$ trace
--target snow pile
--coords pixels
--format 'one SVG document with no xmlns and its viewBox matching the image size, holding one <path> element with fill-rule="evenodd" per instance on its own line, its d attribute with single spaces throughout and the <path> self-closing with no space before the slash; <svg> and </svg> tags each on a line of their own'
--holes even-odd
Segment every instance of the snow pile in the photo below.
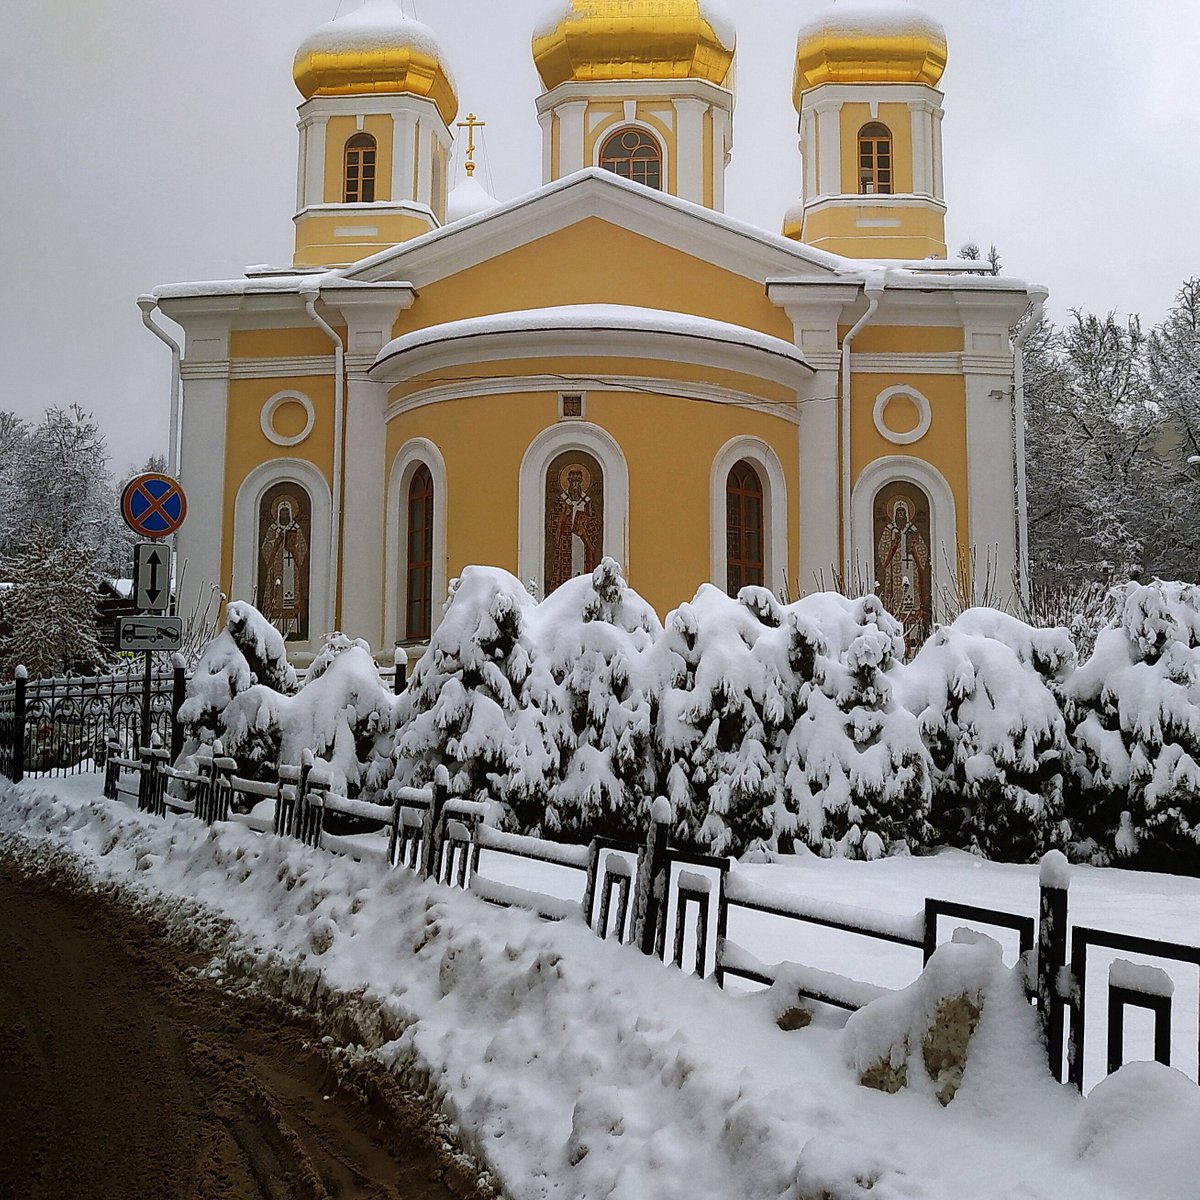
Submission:
<svg viewBox="0 0 1200 1200">
<path fill-rule="evenodd" d="M 482 214 L 498 207 L 499 201 L 486 190 L 478 179 L 469 175 L 449 192 L 446 205 L 446 220 L 448 224 Z"/>
<path fill-rule="evenodd" d="M 369 0 L 359 7 L 325 24 L 313 32 L 300 46 L 296 55 L 297 64 L 312 54 L 377 54 L 406 48 L 435 61 L 445 69 L 442 53 L 433 30 L 426 25 L 406 16 L 393 0 Z"/>
<path fill-rule="evenodd" d="M 1171 870 L 1195 870 L 1200 854 L 1200 587 L 1156 581 L 1147 585 L 1130 583 L 1113 591 L 1118 612 L 1098 637 L 1093 654 L 1068 680 L 1065 690 L 1088 808 L 1084 828 L 1091 838 L 1097 860 L 1126 859 L 1139 865 Z"/>
<path fill-rule="evenodd" d="M 1037 1050 L 999 971 L 991 979 L 959 1095 L 945 1110 L 907 1089 L 889 1097 L 860 1086 L 846 1058 L 846 1037 L 831 1018 L 821 1017 L 806 1029 L 786 1034 L 777 1027 L 770 996 L 728 995 L 592 933 L 578 919 L 547 925 L 522 912 L 493 910 L 473 896 L 422 882 L 410 873 L 315 851 L 287 838 L 257 837 L 244 827 L 152 818 L 114 803 L 55 799 L 26 786 L 3 792 L 0 831 L 10 846 L 65 848 L 93 880 L 115 885 L 151 903 L 168 923 L 190 933 L 208 929 L 224 941 L 208 972 L 227 979 L 245 975 L 322 1015 L 342 1054 L 370 1054 L 442 1106 L 466 1149 L 491 1170 L 512 1200 L 627 1198 L 658 1200 L 743 1196 L 787 1198 L 920 1196 L 925 1200 L 1040 1200 L 1047 1196 L 1126 1200 L 1146 1194 L 1139 1179 L 1121 1183 L 1101 1137 L 1121 1106 L 1094 1106 L 1048 1080 L 1031 1086 L 1024 1065 Z M 1167 1138 L 1156 1131 L 1136 1134 L 1139 1154 L 1155 1163 L 1155 1200 L 1190 1200 L 1194 1191 L 1194 1138 Z M 1195 1088 L 1185 1098 L 1156 1093 L 1165 1128 L 1192 1128 Z"/>
<path fill-rule="evenodd" d="M 936 841 L 988 856 L 1028 861 L 1070 840 L 1063 813 L 1063 780 L 1070 770 L 1071 750 L 1057 692 L 1074 663 L 1075 650 L 1066 629 L 1037 630 L 996 610 L 974 609 L 962 614 L 952 625 L 936 629 L 912 662 L 899 673 L 901 703 L 916 716 L 934 767 L 933 819 Z"/>
</svg>

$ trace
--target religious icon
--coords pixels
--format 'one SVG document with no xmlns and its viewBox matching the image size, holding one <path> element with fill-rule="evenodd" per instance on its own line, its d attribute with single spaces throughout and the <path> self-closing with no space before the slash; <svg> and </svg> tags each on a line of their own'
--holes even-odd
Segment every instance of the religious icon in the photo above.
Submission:
<svg viewBox="0 0 1200 1200">
<path fill-rule="evenodd" d="M 286 483 L 273 486 L 264 496 L 260 508 L 260 552 L 258 606 L 265 616 L 277 625 L 285 639 L 304 639 L 308 637 L 309 547 L 311 509 L 307 493 L 298 485 Z"/>
<path fill-rule="evenodd" d="M 557 457 L 548 468 L 545 539 L 545 593 L 549 594 L 569 578 L 594 571 L 603 553 L 603 472 L 597 461 L 590 455 L 575 450 Z"/>
<path fill-rule="evenodd" d="M 929 502 L 919 488 L 907 483 L 890 485 L 880 492 L 875 501 L 875 574 L 879 596 L 885 608 L 904 626 L 906 646 L 910 653 L 927 638 L 932 623 L 931 566 L 929 527 Z"/>
</svg>

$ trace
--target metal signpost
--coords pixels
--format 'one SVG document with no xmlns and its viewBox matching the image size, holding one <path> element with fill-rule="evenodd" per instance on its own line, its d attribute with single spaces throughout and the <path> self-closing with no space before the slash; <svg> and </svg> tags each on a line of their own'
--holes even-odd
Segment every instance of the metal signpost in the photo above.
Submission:
<svg viewBox="0 0 1200 1200">
<path fill-rule="evenodd" d="M 152 655 L 154 651 L 179 650 L 182 643 L 182 619 L 177 616 L 164 616 L 171 599 L 171 549 L 162 540 L 179 530 L 187 514 L 186 497 L 179 483 L 171 477 L 158 473 L 141 473 L 127 483 L 121 497 L 122 516 L 128 526 L 142 538 L 153 539 L 136 544 L 133 574 L 135 607 L 144 615 L 117 620 L 117 646 L 119 650 L 144 651 L 145 671 L 140 738 L 147 739 L 150 725 Z"/>
</svg>

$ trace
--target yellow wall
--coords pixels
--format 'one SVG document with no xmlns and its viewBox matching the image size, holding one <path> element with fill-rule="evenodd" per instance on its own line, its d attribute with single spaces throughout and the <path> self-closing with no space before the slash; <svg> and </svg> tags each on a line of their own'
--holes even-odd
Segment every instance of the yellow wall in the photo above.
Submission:
<svg viewBox="0 0 1200 1200">
<path fill-rule="evenodd" d="M 336 214 L 306 213 L 296 217 L 296 247 L 294 266 L 331 266 L 348 264 L 426 233 L 435 227 L 428 219 L 408 213 L 383 213 L 356 206 L 349 206 Z M 338 237 L 336 230 L 340 228 L 374 228 L 379 232 L 369 236 Z"/>
<path fill-rule="evenodd" d="M 796 595 L 798 462 L 795 424 L 762 413 L 668 396 L 592 391 L 587 396 L 587 420 L 609 431 L 622 448 L 629 470 L 629 561 L 624 565 L 628 582 L 663 615 L 690 597 L 711 575 L 710 518 L 710 471 L 717 453 L 731 437 L 742 434 L 760 437 L 776 449 L 787 483 L 789 586 Z M 406 440 L 425 436 L 437 445 L 445 460 L 447 476 L 447 578 L 453 578 L 468 564 L 496 565 L 517 572 L 518 485 L 521 460 L 533 438 L 557 421 L 557 394 L 523 394 L 479 397 L 425 406 L 397 417 L 388 426 L 389 465 Z M 663 437 L 663 430 L 686 431 L 686 436 Z M 782 581 L 772 579 L 769 586 L 778 591 Z"/>
<path fill-rule="evenodd" d="M 238 490 L 251 471 L 264 462 L 281 457 L 291 457 L 311 462 L 322 471 L 327 481 L 332 480 L 334 384 L 331 376 L 237 380 L 230 381 L 225 454 L 225 495 L 221 565 L 222 587 L 228 595 L 232 580 L 234 507 Z M 312 401 L 316 418 L 313 431 L 303 443 L 292 447 L 281 447 L 268 440 L 262 431 L 260 422 L 262 407 L 274 394 L 285 390 L 302 392 Z M 265 333 L 277 336 L 303 337 L 307 331 L 266 331 L 253 334 L 234 334 L 235 338 L 262 338 Z M 326 338 L 325 349 L 331 346 Z"/>
<path fill-rule="evenodd" d="M 787 315 L 768 300 L 762 285 L 597 218 L 590 218 L 527 245 L 422 287 L 419 301 L 398 319 L 394 336 L 429 326 L 488 314 L 583 303 L 625 304 L 691 314 L 745 326 L 791 342 L 795 334 Z M 547 262 L 555 265 L 548 274 Z"/>
<path fill-rule="evenodd" d="M 373 136 L 377 143 L 375 201 L 390 201 L 392 197 L 393 118 L 388 115 L 371 115 L 363 118 L 363 129 L 359 130 L 356 116 L 337 116 L 329 118 L 326 134 L 324 203 L 342 204 L 344 193 L 344 144 L 359 131 Z"/>
<path fill-rule="evenodd" d="M 946 255 L 945 214 L 930 204 L 912 204 L 889 206 L 859 204 L 851 199 L 805 213 L 802 240 L 811 246 L 851 257 L 872 258 L 924 259 L 933 255 L 943 259 Z M 859 220 L 895 219 L 899 225 L 887 229 L 875 226 L 859 227 Z"/>
</svg>

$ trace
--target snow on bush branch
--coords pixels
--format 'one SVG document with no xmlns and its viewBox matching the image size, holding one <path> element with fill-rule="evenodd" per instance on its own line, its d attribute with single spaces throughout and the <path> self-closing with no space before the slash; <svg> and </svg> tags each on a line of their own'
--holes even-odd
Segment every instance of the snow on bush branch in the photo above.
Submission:
<svg viewBox="0 0 1200 1200">
<path fill-rule="evenodd" d="M 511 574 L 470 566 L 454 584 L 442 619 L 404 694 L 394 700 L 379 681 L 365 645 L 334 634 L 297 697 L 290 697 L 281 640 L 248 604 L 229 605 L 229 629 L 206 650 L 184 710 L 194 745 L 220 737 L 245 772 L 264 773 L 307 747 L 331 763 L 348 790 L 383 794 L 391 784 L 423 785 L 445 764 L 454 795 L 491 801 L 510 830 L 572 841 L 644 830 L 656 795 L 672 799 L 675 841 L 721 855 L 810 849 L 824 855 L 867 857 L 952 845 L 994 858 L 1028 860 L 1055 846 L 1091 860 L 1200 871 L 1200 589 L 1177 583 L 1127 584 L 1110 595 L 1112 619 L 1083 665 L 1066 628 L 1038 629 L 994 609 L 973 609 L 936 631 L 911 663 L 902 663 L 902 629 L 874 596 L 813 595 L 786 606 L 758 587 L 731 598 L 708 584 L 661 622 L 608 558 L 590 575 L 571 580 L 539 604 Z"/>
</svg>

